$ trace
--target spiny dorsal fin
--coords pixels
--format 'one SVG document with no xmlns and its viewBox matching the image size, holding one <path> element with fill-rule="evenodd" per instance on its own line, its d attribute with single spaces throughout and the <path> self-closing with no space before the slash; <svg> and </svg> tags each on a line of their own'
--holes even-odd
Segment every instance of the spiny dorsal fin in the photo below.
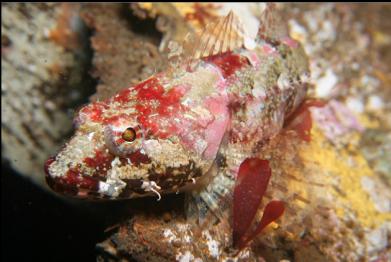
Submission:
<svg viewBox="0 0 391 262">
<path fill-rule="evenodd" d="M 185 65 L 187 70 L 198 63 L 193 63 L 198 59 L 203 58 L 227 52 L 243 46 L 248 49 L 252 49 L 256 46 L 253 38 L 249 37 L 238 17 L 231 11 L 226 16 L 218 18 L 207 24 L 201 32 L 192 32 L 187 35 L 182 43 L 182 44 L 172 41 L 168 46 L 169 51 L 168 54 L 170 72 L 175 73 L 180 65 Z"/>
<path fill-rule="evenodd" d="M 215 21 L 208 24 L 200 35 L 196 37 L 195 46 L 193 45 L 192 52 L 190 56 L 191 59 L 197 59 L 210 56 L 215 55 L 234 50 L 236 48 L 243 46 L 246 38 L 246 33 L 244 29 L 242 24 L 237 16 L 231 11 L 230 11 L 226 17 L 219 18 Z"/>
</svg>

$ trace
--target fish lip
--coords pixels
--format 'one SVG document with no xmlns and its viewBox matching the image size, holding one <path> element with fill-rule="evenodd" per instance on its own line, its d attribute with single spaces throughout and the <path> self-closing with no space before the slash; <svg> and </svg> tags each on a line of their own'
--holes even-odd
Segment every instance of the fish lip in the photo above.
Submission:
<svg viewBox="0 0 391 262">
<path fill-rule="evenodd" d="M 84 174 L 77 174 L 79 178 L 84 179 L 76 182 L 68 182 L 63 179 L 67 179 L 67 172 L 72 171 L 70 168 L 66 173 L 61 174 L 60 176 L 56 176 L 51 173 L 49 169 L 52 164 L 56 161 L 56 157 L 53 156 L 48 158 L 44 165 L 45 177 L 46 182 L 49 187 L 55 192 L 61 194 L 59 195 L 64 195 L 77 198 L 89 198 L 93 195 L 100 195 L 98 188 L 99 184 L 99 180 L 89 176 L 87 182 Z M 83 187 L 78 184 L 79 181 L 81 183 L 86 182 L 90 184 Z"/>
</svg>

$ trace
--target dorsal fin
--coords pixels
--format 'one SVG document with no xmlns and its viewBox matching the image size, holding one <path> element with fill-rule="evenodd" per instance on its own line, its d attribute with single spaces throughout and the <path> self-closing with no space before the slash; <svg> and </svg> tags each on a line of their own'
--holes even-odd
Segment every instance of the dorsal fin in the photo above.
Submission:
<svg viewBox="0 0 391 262">
<path fill-rule="evenodd" d="M 220 54 L 239 48 L 243 46 L 246 48 L 250 49 L 254 48 L 255 44 L 254 40 L 246 32 L 243 25 L 238 17 L 231 10 L 226 16 L 218 18 L 213 21 L 208 23 L 201 32 L 192 32 L 187 35 L 181 44 L 171 41 L 168 46 L 169 51 L 168 58 L 170 62 L 170 72 L 175 72 L 179 65 L 184 64 L 187 70 L 193 66 L 195 61 L 198 59 Z"/>
<path fill-rule="evenodd" d="M 192 44 L 192 51 L 190 57 L 192 59 L 197 59 L 214 55 L 220 54 L 226 52 L 231 51 L 244 45 L 244 42 L 246 38 L 246 34 L 242 24 L 237 16 L 231 10 L 227 16 L 219 18 L 212 22 L 206 25 L 203 31 L 199 36 L 197 35 L 195 40 Z"/>
</svg>

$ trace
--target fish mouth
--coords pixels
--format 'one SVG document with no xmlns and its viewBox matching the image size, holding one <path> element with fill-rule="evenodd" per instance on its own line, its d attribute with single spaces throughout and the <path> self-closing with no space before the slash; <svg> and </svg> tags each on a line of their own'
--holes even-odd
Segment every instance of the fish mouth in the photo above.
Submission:
<svg viewBox="0 0 391 262">
<path fill-rule="evenodd" d="M 74 197 L 83 198 L 89 197 L 93 198 L 97 197 L 102 198 L 101 194 L 99 192 L 99 185 L 100 181 L 97 178 L 85 175 L 79 172 L 76 168 L 71 168 L 64 174 L 60 176 L 54 176 L 49 170 L 51 165 L 56 161 L 54 157 L 50 157 L 45 163 L 44 169 L 46 182 L 51 189 L 56 192 L 65 195 Z"/>
<path fill-rule="evenodd" d="M 74 163 L 69 156 L 62 151 L 54 157 L 50 157 L 45 163 L 44 168 L 46 181 L 51 189 L 61 194 L 84 198 L 117 198 L 125 188 L 129 191 L 137 191 L 137 186 L 141 186 L 142 182 L 138 181 L 123 181 L 123 179 L 113 179 L 110 175 L 113 165 L 122 166 L 131 165 L 138 169 L 143 163 L 147 165 L 151 163 L 151 159 L 139 151 L 134 152 L 124 157 L 114 155 L 104 148 L 100 148 L 95 150 L 94 156 L 85 157 L 81 157 Z M 129 198 L 127 195 L 125 198 Z"/>
<path fill-rule="evenodd" d="M 201 167 L 197 166 L 195 162 L 191 161 L 188 165 L 182 165 L 178 167 L 166 167 L 163 171 L 152 162 L 142 166 L 148 170 L 146 177 L 134 178 L 125 178 L 117 179 L 107 175 L 87 174 L 83 172 L 81 168 L 75 167 L 71 167 L 59 173 L 52 170 L 56 168 L 52 165 L 56 164 L 56 157 L 51 157 L 45 163 L 45 174 L 46 182 L 52 190 L 60 194 L 76 198 L 96 200 L 107 199 L 128 199 L 154 195 L 158 194 L 160 199 L 160 193 L 164 194 L 168 193 L 179 192 L 190 185 L 194 185 L 197 179 L 202 176 L 203 172 Z M 123 164 L 128 161 L 126 159 L 115 157 L 116 161 Z"/>
</svg>

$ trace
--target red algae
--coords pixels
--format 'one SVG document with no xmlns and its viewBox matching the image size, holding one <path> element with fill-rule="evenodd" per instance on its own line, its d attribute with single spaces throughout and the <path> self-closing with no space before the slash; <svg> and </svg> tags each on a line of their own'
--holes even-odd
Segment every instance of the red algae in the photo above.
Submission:
<svg viewBox="0 0 391 262">
<path fill-rule="evenodd" d="M 241 249 L 243 248 L 266 228 L 269 224 L 273 222 L 283 215 L 283 214 L 285 210 L 285 206 L 284 202 L 276 200 L 273 200 L 268 203 L 265 208 L 260 222 L 255 230 L 250 236 L 245 239 L 247 240 L 240 241 L 239 245 L 238 243 L 238 248 Z"/>
<path fill-rule="evenodd" d="M 239 170 L 235 185 L 233 199 L 233 240 L 234 246 L 240 246 L 243 242 L 243 238 L 250 226 L 255 216 L 267 188 L 271 174 L 271 170 L 268 161 L 255 158 L 248 158 L 243 161 L 239 168 Z"/>
</svg>

